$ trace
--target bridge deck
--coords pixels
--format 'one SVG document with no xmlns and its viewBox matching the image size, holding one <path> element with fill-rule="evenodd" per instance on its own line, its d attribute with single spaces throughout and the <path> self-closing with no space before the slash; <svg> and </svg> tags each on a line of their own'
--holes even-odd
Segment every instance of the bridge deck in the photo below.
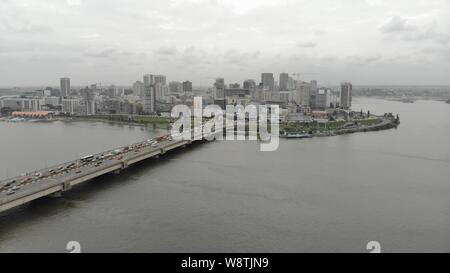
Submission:
<svg viewBox="0 0 450 273">
<path fill-rule="evenodd" d="M 74 186 L 105 174 L 119 171 L 131 165 L 146 159 L 163 154 L 173 149 L 189 144 L 192 141 L 184 140 L 172 140 L 166 139 L 154 145 L 147 141 L 142 142 L 120 148 L 123 152 L 117 154 L 117 149 L 93 155 L 94 160 L 83 163 L 80 159 L 60 164 L 52 167 L 31 172 L 24 176 L 15 177 L 4 181 L 0 181 L 0 212 L 16 207 L 42 197 L 69 190 Z M 63 169 L 72 164 L 73 166 L 69 169 Z M 110 155 L 108 158 L 101 158 L 106 155 Z"/>
</svg>

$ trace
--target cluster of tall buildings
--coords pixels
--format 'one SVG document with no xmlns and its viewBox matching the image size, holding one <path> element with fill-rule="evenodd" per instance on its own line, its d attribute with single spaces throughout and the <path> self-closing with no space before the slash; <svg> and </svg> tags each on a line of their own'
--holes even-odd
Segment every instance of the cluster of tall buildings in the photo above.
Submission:
<svg viewBox="0 0 450 273">
<path fill-rule="evenodd" d="M 294 79 L 287 73 L 279 73 L 279 82 L 275 81 L 274 73 L 261 73 L 261 81 L 257 84 L 255 80 L 250 79 L 243 82 L 242 89 L 238 83 L 226 85 L 223 78 L 216 79 L 213 89 L 214 100 L 216 104 L 243 103 L 247 102 L 268 103 L 278 103 L 282 105 L 293 104 L 302 108 L 321 109 L 339 107 L 347 109 L 351 107 L 352 87 L 351 83 L 342 83 L 340 90 L 322 87 L 319 87 L 316 79 L 309 82 Z"/>
<path fill-rule="evenodd" d="M 145 74 L 142 79 L 133 83 L 131 87 L 122 87 L 111 85 L 106 87 L 96 84 L 76 89 L 71 87 L 71 79 L 66 77 L 60 79 L 60 90 L 50 87 L 25 94 L 20 97 L 0 99 L 0 108 L 6 107 L 16 111 L 40 111 L 44 110 L 57 111 L 73 115 L 118 114 L 151 114 L 159 112 L 169 111 L 176 104 L 182 103 L 186 104 L 193 103 L 193 88 L 191 80 L 182 82 L 174 81 L 168 82 L 165 75 Z M 254 103 L 261 104 L 278 104 L 285 108 L 299 109 L 305 112 L 312 109 L 323 109 L 339 107 L 349 110 L 352 100 L 352 84 L 347 82 L 342 83 L 339 90 L 335 88 L 320 87 L 315 79 L 309 82 L 296 80 L 287 73 L 280 73 L 277 82 L 273 73 L 262 73 L 259 83 L 253 79 L 247 79 L 242 84 L 236 83 L 225 84 L 225 78 L 217 78 L 210 89 L 203 93 L 196 91 L 198 95 L 203 95 L 205 105 L 213 103 L 223 107 L 229 104 L 237 104 L 246 105 Z"/>
</svg>

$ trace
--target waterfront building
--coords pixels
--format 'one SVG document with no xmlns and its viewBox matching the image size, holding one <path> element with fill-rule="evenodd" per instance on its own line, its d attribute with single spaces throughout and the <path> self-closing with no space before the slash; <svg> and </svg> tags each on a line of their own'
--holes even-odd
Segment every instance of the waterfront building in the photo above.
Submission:
<svg viewBox="0 0 450 273">
<path fill-rule="evenodd" d="M 70 78 L 65 77 L 60 79 L 60 93 L 61 97 L 66 97 L 70 96 Z"/>
<path fill-rule="evenodd" d="M 330 107 L 331 99 L 331 90 L 327 89 L 319 89 L 316 96 L 316 100 L 315 104 L 316 108 L 319 108 L 324 109 Z"/>
<path fill-rule="evenodd" d="M 345 82 L 341 84 L 340 104 L 340 107 L 345 109 L 349 109 L 351 108 L 352 98 L 352 84 L 348 82 Z"/>
<path fill-rule="evenodd" d="M 43 102 L 42 105 L 50 105 L 54 107 L 59 106 L 60 104 L 60 97 L 57 97 L 47 96 L 42 99 Z"/>
<path fill-rule="evenodd" d="M 12 112 L 12 117 L 17 118 L 25 118 L 42 119 L 47 119 L 52 117 L 53 116 L 53 112 L 43 111 L 39 111 L 37 112 Z"/>
<path fill-rule="evenodd" d="M 31 112 L 40 111 L 42 106 L 44 105 L 44 101 L 42 99 L 34 98 L 5 98 L 1 100 L 1 107 L 9 108 L 15 111 L 20 111 Z"/>
<path fill-rule="evenodd" d="M 82 100 L 79 98 L 63 98 L 62 101 L 62 112 L 73 115 L 78 114 L 82 114 L 83 111 L 81 110 L 83 109 L 82 104 Z"/>
<path fill-rule="evenodd" d="M 82 107 L 81 114 L 86 115 L 95 115 L 96 113 L 96 103 L 95 99 L 96 95 L 96 85 L 91 85 L 91 87 L 86 87 L 80 90 L 80 94 L 82 99 L 81 105 Z"/>
</svg>

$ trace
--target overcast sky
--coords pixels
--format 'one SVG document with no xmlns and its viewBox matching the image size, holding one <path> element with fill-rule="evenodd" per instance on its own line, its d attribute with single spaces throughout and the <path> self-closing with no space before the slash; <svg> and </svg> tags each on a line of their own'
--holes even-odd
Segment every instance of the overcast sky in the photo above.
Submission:
<svg viewBox="0 0 450 273">
<path fill-rule="evenodd" d="M 58 78 L 66 76 L 72 78 L 72 85 L 85 85 L 93 83 L 130 85 L 145 73 L 166 75 L 169 80 L 191 80 L 195 86 L 210 85 L 215 77 L 224 77 L 226 83 L 239 82 L 249 78 L 260 81 L 260 72 L 274 72 L 277 80 L 280 72 L 301 72 L 303 80 L 318 79 L 321 84 L 334 84 L 344 81 L 351 81 L 355 84 L 450 84 L 450 26 L 449 17 L 450 9 L 449 0 L 217 0 L 0 0 L 0 86 L 59 85 Z"/>
</svg>

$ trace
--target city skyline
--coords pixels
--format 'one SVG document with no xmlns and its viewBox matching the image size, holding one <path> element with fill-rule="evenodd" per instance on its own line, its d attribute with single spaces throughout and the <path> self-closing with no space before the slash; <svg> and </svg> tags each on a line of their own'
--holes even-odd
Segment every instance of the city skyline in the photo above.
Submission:
<svg viewBox="0 0 450 273">
<path fill-rule="evenodd" d="M 447 75 L 449 68 L 449 2 L 440 0 L 424 1 L 387 1 L 383 0 L 349 1 L 250 1 L 214 1 L 198 0 L 154 1 L 150 3 L 142 1 L 117 2 L 72 0 L 64 1 L 47 0 L 38 2 L 25 0 L 7 1 L 1 3 L 0 15 L 4 20 L 0 21 L 0 61 L 6 65 L 0 66 L 0 86 L 34 86 L 51 85 L 55 78 L 70 77 L 81 86 L 97 82 L 120 85 L 130 85 L 137 80 L 141 80 L 144 72 L 166 74 L 170 80 L 192 81 L 195 86 L 209 86 L 213 78 L 223 77 L 231 82 L 242 82 L 247 79 L 258 79 L 260 71 L 304 74 L 302 80 L 309 81 L 315 79 L 326 85 L 338 85 L 342 82 L 350 81 L 355 85 L 450 85 L 450 80 Z M 198 15 L 195 11 L 202 9 L 202 14 Z M 85 22 L 78 18 L 91 18 Z"/>
</svg>

